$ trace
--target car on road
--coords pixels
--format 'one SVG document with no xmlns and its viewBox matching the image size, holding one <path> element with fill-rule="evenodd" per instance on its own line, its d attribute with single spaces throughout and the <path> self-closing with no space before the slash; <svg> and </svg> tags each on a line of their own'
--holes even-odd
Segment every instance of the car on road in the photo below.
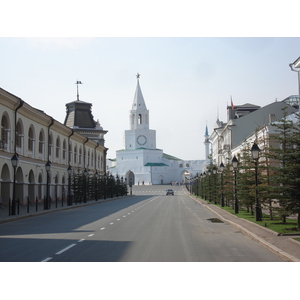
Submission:
<svg viewBox="0 0 300 300">
<path fill-rule="evenodd" d="M 171 189 L 167 189 L 166 191 L 166 195 L 174 195 L 174 191 Z"/>
</svg>

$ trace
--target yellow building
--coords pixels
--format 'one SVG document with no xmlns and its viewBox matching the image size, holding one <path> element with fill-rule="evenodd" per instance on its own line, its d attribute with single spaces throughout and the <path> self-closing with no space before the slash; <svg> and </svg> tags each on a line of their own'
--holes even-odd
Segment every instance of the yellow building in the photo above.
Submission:
<svg viewBox="0 0 300 300">
<path fill-rule="evenodd" d="M 25 204 L 28 200 L 33 203 L 37 200 L 41 204 L 47 193 L 53 201 L 56 200 L 67 199 L 68 187 L 68 168 L 74 171 L 82 171 L 86 170 L 90 174 L 95 174 L 96 172 L 100 175 L 105 173 L 106 165 L 106 155 L 107 149 L 104 145 L 104 134 L 108 131 L 104 131 L 99 126 L 99 122 L 94 122 L 94 128 L 87 128 L 88 135 L 84 135 L 84 131 L 80 131 L 79 126 L 69 127 L 57 121 L 42 111 L 31 106 L 20 98 L 0 88 L 0 111 L 1 121 L 0 144 L 0 205 L 7 205 L 14 195 L 16 200 L 19 200 L 21 204 Z M 13 168 L 11 158 L 16 154 L 18 166 Z M 45 165 L 50 162 L 50 168 L 48 179 Z M 90 131 L 99 135 L 95 134 L 91 136 Z M 91 115 L 91 111 L 86 113 Z"/>
</svg>

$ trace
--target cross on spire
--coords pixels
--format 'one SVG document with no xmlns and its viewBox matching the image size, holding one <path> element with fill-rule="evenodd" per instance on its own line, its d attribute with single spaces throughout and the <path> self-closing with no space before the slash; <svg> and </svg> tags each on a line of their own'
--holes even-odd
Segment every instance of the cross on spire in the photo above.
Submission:
<svg viewBox="0 0 300 300">
<path fill-rule="evenodd" d="M 138 73 L 136 75 L 138 81 L 140 77 L 140 74 Z"/>
</svg>

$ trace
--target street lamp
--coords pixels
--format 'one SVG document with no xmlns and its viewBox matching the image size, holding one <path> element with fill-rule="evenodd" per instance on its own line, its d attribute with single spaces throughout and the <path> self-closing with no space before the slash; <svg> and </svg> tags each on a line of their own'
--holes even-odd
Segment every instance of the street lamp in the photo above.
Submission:
<svg viewBox="0 0 300 300">
<path fill-rule="evenodd" d="M 70 164 L 67 170 L 68 174 L 68 198 L 67 205 L 70 206 L 72 205 L 71 200 L 72 202 L 71 197 L 71 180 L 72 168 Z"/>
<path fill-rule="evenodd" d="M 219 167 L 221 174 L 221 207 L 224 207 L 224 200 L 223 185 L 223 172 L 225 168 L 224 163 L 223 165 L 222 161 Z"/>
<path fill-rule="evenodd" d="M 46 191 L 46 202 L 44 204 L 44 209 L 50 209 L 49 192 L 49 176 L 51 165 L 50 161 L 48 160 L 46 164 L 45 163 L 45 168 L 47 176 Z"/>
<path fill-rule="evenodd" d="M 130 177 L 129 181 L 130 195 L 132 195 L 132 191 L 133 179 L 131 178 Z"/>
<path fill-rule="evenodd" d="M 107 188 L 106 184 L 107 186 L 107 176 L 105 172 L 103 176 L 104 182 L 104 199 L 106 199 Z"/>
<path fill-rule="evenodd" d="M 87 178 L 88 172 L 86 168 L 85 168 L 83 172 L 84 178 L 84 201 L 82 202 L 87 203 L 87 199 L 88 187 Z"/>
<path fill-rule="evenodd" d="M 254 141 L 254 143 L 251 149 L 252 159 L 254 160 L 255 164 L 255 220 L 258 221 L 262 221 L 262 218 L 260 205 L 258 197 L 258 162 L 260 149 L 256 143 Z"/>
<path fill-rule="evenodd" d="M 208 198 L 210 199 L 208 199 L 211 203 L 211 176 L 212 172 L 209 168 L 207 173 L 208 175 Z"/>
<path fill-rule="evenodd" d="M 116 178 L 116 195 L 118 198 L 119 194 L 119 177 L 117 173 Z"/>
<path fill-rule="evenodd" d="M 234 210 L 235 214 L 238 214 L 239 210 L 238 204 L 237 193 L 237 173 L 238 161 L 235 155 L 232 160 L 232 163 L 234 171 Z"/>
<path fill-rule="evenodd" d="M 217 169 L 215 165 L 212 170 L 214 175 L 214 204 L 218 203 L 216 201 L 216 193 L 217 195 L 216 188 L 216 179 Z"/>
<path fill-rule="evenodd" d="M 300 109 L 300 102 L 299 104 L 300 98 L 300 57 L 292 63 L 290 64 L 289 65 L 292 71 L 294 71 L 298 73 L 298 101 L 299 111 Z"/>
<path fill-rule="evenodd" d="M 206 187 L 206 183 L 205 176 L 206 178 L 206 173 L 205 170 L 202 176 L 203 176 L 203 197 L 205 201 L 207 196 Z"/>
<path fill-rule="evenodd" d="M 16 198 L 15 200 L 16 194 L 16 169 L 18 165 L 18 157 L 16 153 L 15 153 L 11 159 L 12 166 L 14 170 L 13 188 L 13 192 L 12 205 L 12 210 L 11 214 L 14 215 L 16 215 Z"/>
<path fill-rule="evenodd" d="M 98 201 L 98 195 L 97 191 L 98 187 L 98 179 L 99 175 L 96 169 L 95 176 L 95 200 Z"/>
</svg>

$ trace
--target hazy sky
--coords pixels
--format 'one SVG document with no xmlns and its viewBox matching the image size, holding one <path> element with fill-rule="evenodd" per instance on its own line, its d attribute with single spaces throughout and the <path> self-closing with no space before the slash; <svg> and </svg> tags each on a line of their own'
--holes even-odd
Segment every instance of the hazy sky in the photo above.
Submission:
<svg viewBox="0 0 300 300">
<path fill-rule="evenodd" d="M 149 8 L 151 16 L 146 15 L 144 20 L 140 11 L 145 12 L 145 7 L 134 13 L 124 15 L 119 11 L 125 8 L 120 6 L 111 21 L 102 10 L 97 10 L 107 22 L 106 27 L 108 34 L 103 35 L 103 27 L 97 27 L 100 31 L 98 38 L 91 21 L 97 14 L 92 8 L 88 17 L 75 19 L 72 10 L 65 15 L 66 7 L 62 4 L 58 15 L 48 16 L 56 12 L 52 6 L 47 7 L 49 13 L 37 16 L 39 22 L 33 22 L 31 17 L 38 14 L 25 15 L 27 22 L 19 23 L 7 34 L 0 31 L 0 87 L 15 95 L 63 123 L 66 113 L 65 103 L 76 100 L 76 81 L 80 80 L 83 84 L 79 86 L 80 100 L 92 103 L 93 115 L 108 132 L 105 137 L 109 158 L 114 158 L 116 150 L 123 149 L 123 131 L 129 128 L 129 115 L 136 86 L 136 74 L 141 73 L 140 84 L 145 101 L 150 113 L 150 129 L 156 130 L 157 148 L 163 149 L 165 153 L 184 159 L 205 159 L 204 136 L 206 123 L 211 134 L 218 115 L 220 120 L 226 121 L 226 108 L 231 96 L 235 105 L 249 103 L 264 106 L 276 100 L 280 101 L 291 95 L 298 93 L 297 73 L 290 71 L 289 64 L 300 56 L 300 38 L 275 37 L 280 30 L 266 38 L 238 37 L 205 37 L 200 25 L 199 37 L 195 37 L 195 26 L 183 27 L 183 23 L 190 25 L 196 15 L 206 20 L 203 9 L 200 14 L 191 9 L 188 16 L 174 22 L 182 8 L 176 5 L 176 14 L 168 14 L 169 20 L 165 18 L 166 27 L 154 26 L 149 31 L 149 20 L 154 24 L 161 24 L 163 13 L 169 7 L 161 5 L 160 13 L 154 15 L 153 7 Z M 216 10 L 220 28 L 227 25 L 236 28 L 241 27 L 239 14 L 230 14 L 220 19 L 220 10 Z M 131 20 L 128 33 L 133 28 L 139 28 L 139 35 L 134 29 L 132 34 L 121 33 L 121 37 L 109 37 L 109 31 L 114 36 L 125 26 L 127 19 Z M 85 28 L 86 23 L 90 23 L 85 35 L 71 30 L 72 26 Z M 34 36 L 50 36 L 54 26 L 53 36 L 76 36 L 72 38 L 55 38 L 47 37 L 38 38 Z M 14 19 L 25 18 L 22 12 L 23 6 L 14 14 Z M 43 17 L 51 22 L 45 30 L 38 31 L 43 24 Z M 27 38 L 17 34 L 24 27 L 30 31 Z M 122 19 L 117 28 L 110 26 L 117 17 Z M 190 37 L 175 37 L 184 36 L 182 28 L 191 33 Z M 216 22 L 216 18 L 212 18 L 210 23 L 205 23 L 210 28 Z M 164 29 L 170 25 L 177 24 L 176 30 Z M 16 24 L 4 14 L 4 18 L 12 25 Z M 65 26 L 58 29 L 57 24 L 61 24 L 63 18 Z M 240 37 L 249 32 L 242 30 Z M 260 28 L 255 34 L 264 33 Z M 213 29 L 212 36 L 218 32 Z M 90 37 L 77 38 L 78 35 Z M 135 0 L 128 2 L 139 4 Z M 81 7 L 75 12 L 79 14 Z M 170 38 L 166 33 L 170 30 Z M 111 10 L 114 4 L 109 4 Z M 253 13 L 249 19 L 253 20 Z"/>
</svg>

